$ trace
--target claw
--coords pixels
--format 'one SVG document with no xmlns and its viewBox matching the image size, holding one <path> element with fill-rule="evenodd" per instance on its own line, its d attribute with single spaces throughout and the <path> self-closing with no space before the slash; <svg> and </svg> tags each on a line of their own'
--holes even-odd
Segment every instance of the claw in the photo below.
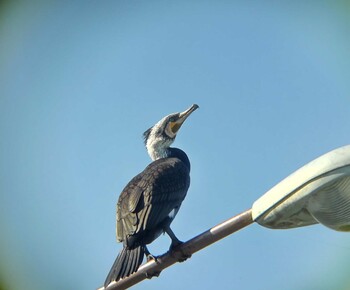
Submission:
<svg viewBox="0 0 350 290">
<path fill-rule="evenodd" d="M 177 251 L 177 248 L 181 246 L 184 243 L 178 239 L 170 228 L 171 227 L 167 227 L 165 230 L 166 232 L 170 237 L 172 241 L 169 250 L 170 254 L 174 257 L 180 262 L 182 262 L 186 260 L 191 257 L 191 255 L 190 253 L 186 253 L 183 249 L 179 249 L 179 251 Z"/>
<path fill-rule="evenodd" d="M 185 261 L 193 255 L 189 253 L 187 253 L 182 249 L 176 249 L 179 247 L 183 244 L 183 242 L 178 240 L 173 240 L 169 249 L 170 254 L 176 258 L 177 258 L 178 262 L 183 262 Z"/>
<path fill-rule="evenodd" d="M 161 272 L 162 271 L 156 271 L 152 272 L 146 272 L 145 274 L 147 279 L 150 279 L 154 277 L 159 277 L 159 276 Z"/>
<path fill-rule="evenodd" d="M 158 257 L 151 254 L 146 246 L 144 246 L 144 249 L 147 261 L 148 262 L 152 260 L 154 260 L 157 264 L 158 262 Z"/>
<path fill-rule="evenodd" d="M 147 262 L 152 261 L 150 260 L 154 260 L 157 264 L 158 262 L 158 256 L 155 256 L 149 253 L 150 254 L 146 255 Z"/>
</svg>

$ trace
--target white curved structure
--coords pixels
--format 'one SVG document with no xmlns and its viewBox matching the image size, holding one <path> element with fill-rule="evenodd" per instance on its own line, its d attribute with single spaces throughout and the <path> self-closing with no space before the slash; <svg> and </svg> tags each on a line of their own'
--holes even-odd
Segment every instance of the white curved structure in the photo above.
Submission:
<svg viewBox="0 0 350 290">
<path fill-rule="evenodd" d="M 253 220 L 263 226 L 278 229 L 298 227 L 319 223 L 338 231 L 350 231 L 350 145 L 348 145 L 329 152 L 314 160 L 301 168 L 283 180 L 267 192 L 254 203 L 252 209 Z"/>
</svg>

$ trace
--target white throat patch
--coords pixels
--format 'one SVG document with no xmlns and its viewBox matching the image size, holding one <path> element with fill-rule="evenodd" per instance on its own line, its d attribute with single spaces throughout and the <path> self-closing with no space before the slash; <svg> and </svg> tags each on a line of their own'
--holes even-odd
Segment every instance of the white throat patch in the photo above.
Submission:
<svg viewBox="0 0 350 290">
<path fill-rule="evenodd" d="M 156 125 L 153 126 L 147 140 L 146 146 L 148 153 L 153 161 L 158 159 L 167 157 L 167 148 L 173 143 L 175 136 L 173 133 L 173 137 L 169 136 L 169 138 L 165 138 L 163 135 L 158 133 L 162 130 L 162 126 L 165 120 L 164 121 L 165 118 L 161 119 Z M 164 133 L 168 134 L 168 131 Z"/>
</svg>

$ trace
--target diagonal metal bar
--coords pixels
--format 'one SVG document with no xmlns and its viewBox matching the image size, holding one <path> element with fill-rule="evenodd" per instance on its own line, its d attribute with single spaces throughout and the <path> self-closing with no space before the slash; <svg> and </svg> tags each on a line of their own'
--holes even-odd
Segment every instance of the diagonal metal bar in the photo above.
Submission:
<svg viewBox="0 0 350 290">
<path fill-rule="evenodd" d="M 172 253 L 168 252 L 158 257 L 156 262 L 152 260 L 146 263 L 139 268 L 138 271 L 127 277 L 116 282 L 111 282 L 107 288 L 102 287 L 97 290 L 124 290 L 142 281 L 148 277 L 157 276 L 164 269 L 174 264 L 179 261 L 183 254 L 190 255 L 195 253 L 225 237 L 253 223 L 252 214 L 252 210 L 249 209 L 211 228 L 177 247 Z"/>
</svg>

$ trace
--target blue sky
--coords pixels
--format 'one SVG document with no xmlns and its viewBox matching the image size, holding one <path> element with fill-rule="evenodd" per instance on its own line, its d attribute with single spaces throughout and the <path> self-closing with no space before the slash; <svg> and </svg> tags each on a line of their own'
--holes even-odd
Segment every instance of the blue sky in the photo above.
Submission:
<svg viewBox="0 0 350 290">
<path fill-rule="evenodd" d="M 161 118 L 170 113 L 184 110 L 196 102 L 200 107 L 181 129 L 174 145 L 186 151 L 192 163 L 191 187 L 172 228 L 180 239 L 185 240 L 248 208 L 266 191 L 295 170 L 323 153 L 349 143 L 350 111 L 350 37 L 349 5 L 344 1 L 295 1 L 291 2 L 225 1 L 76 1 L 70 3 L 63 1 L 2 1 L 0 13 L 0 224 L 2 235 L 0 243 L 0 279 L 7 289 L 94 289 L 101 286 L 121 246 L 115 242 L 115 204 L 119 194 L 128 181 L 150 162 L 142 141 L 142 133 Z M 291 230 L 270 230 L 254 224 L 198 253 L 185 263 L 176 265 L 163 272 L 160 277 L 137 285 L 134 289 L 228 289 L 349 290 L 350 234 L 332 231 L 319 225 Z M 168 236 L 162 236 L 149 248 L 155 255 L 167 251 L 170 242 Z"/>
</svg>

